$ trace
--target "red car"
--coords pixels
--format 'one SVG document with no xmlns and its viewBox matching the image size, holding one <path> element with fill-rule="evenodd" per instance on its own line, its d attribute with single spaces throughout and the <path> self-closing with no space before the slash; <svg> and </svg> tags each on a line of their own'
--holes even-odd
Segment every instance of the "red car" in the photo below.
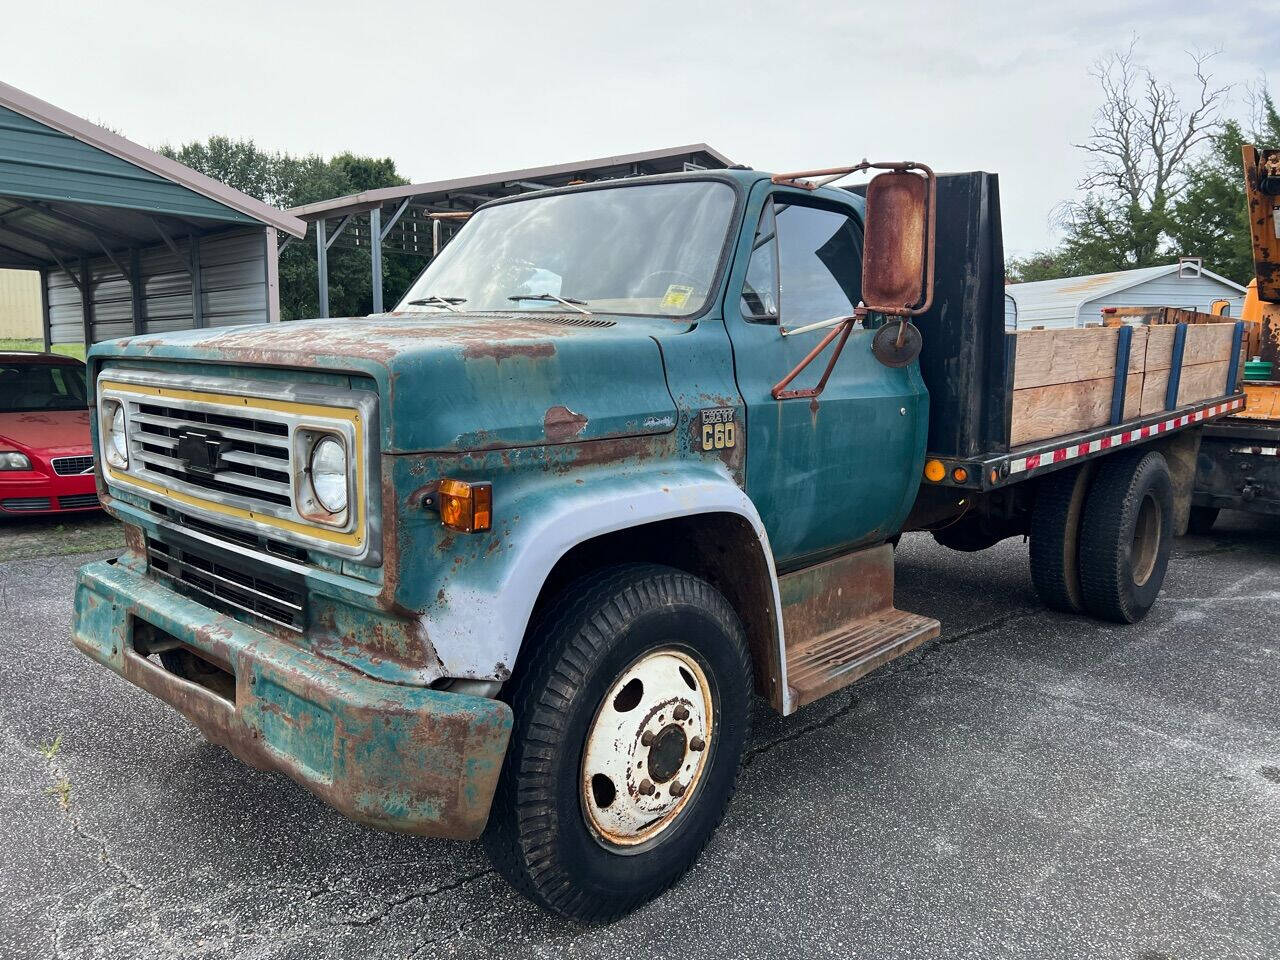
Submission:
<svg viewBox="0 0 1280 960">
<path fill-rule="evenodd" d="M 98 509 L 86 392 L 86 366 L 74 358 L 44 353 L 0 351 L 0 515 L 80 511 Z"/>
</svg>

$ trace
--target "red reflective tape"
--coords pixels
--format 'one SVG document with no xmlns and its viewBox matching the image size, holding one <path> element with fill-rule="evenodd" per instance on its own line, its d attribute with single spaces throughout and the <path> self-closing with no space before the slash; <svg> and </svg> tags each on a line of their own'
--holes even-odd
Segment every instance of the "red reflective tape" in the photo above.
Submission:
<svg viewBox="0 0 1280 960">
<path fill-rule="evenodd" d="M 1084 456 L 1088 454 L 1090 450 L 1090 443 L 1086 442 L 1079 445 L 1077 451 L 1077 456 Z"/>
<path fill-rule="evenodd" d="M 1040 459 L 1040 454 L 1031 455 L 1026 458 L 1026 468 L 1029 470 L 1033 469 L 1039 465 Z"/>
<path fill-rule="evenodd" d="M 1054 451 L 1052 456 L 1054 462 L 1059 462 L 1066 459 L 1068 454 L 1068 448 L 1062 448 Z"/>
</svg>

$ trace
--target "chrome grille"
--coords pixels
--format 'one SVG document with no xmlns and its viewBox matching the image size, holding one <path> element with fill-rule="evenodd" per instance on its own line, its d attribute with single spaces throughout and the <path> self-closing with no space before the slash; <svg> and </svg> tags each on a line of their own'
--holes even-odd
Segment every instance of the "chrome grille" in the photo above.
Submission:
<svg viewBox="0 0 1280 960">
<path fill-rule="evenodd" d="M 376 394 L 370 389 L 291 382 L 192 376 L 159 369 L 106 368 L 98 376 L 96 399 L 100 417 L 116 403 L 124 405 L 128 459 L 124 466 L 100 463 L 107 484 L 121 486 L 189 517 L 243 534 L 272 538 L 296 548 L 316 549 L 373 564 L 380 562 L 380 507 L 376 497 L 378 427 Z M 325 514 L 315 501 L 306 478 L 307 458 L 319 437 L 337 436 L 349 452 L 350 507 L 339 516 Z M 224 542 L 235 539 L 209 531 Z M 100 438 L 107 426 L 97 423 Z"/>
<path fill-rule="evenodd" d="M 145 471 L 180 480 L 200 488 L 277 506 L 292 507 L 293 498 L 290 480 L 290 442 L 288 424 L 252 417 L 234 416 L 130 399 L 127 415 L 130 423 L 133 443 L 132 453 Z M 219 463 L 230 466 L 215 471 L 211 476 L 190 470 L 185 463 L 174 455 L 183 431 L 206 429 L 229 447 L 219 454 Z"/>
<path fill-rule="evenodd" d="M 90 456 L 77 456 L 53 458 L 51 464 L 56 474 L 63 476 L 77 475 L 92 472 L 94 465 L 94 457 Z"/>
<path fill-rule="evenodd" d="M 228 614 L 244 613 L 295 632 L 302 632 L 305 627 L 305 590 L 300 580 L 291 582 L 282 577 L 264 576 L 262 571 L 215 555 L 213 551 L 198 550 L 147 538 L 147 558 L 150 571 L 176 589 Z"/>
</svg>

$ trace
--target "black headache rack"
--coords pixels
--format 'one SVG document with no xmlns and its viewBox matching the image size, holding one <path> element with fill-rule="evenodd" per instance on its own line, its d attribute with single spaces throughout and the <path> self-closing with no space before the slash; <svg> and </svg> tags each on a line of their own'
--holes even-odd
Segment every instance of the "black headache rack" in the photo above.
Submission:
<svg viewBox="0 0 1280 960">
<path fill-rule="evenodd" d="M 1121 422 L 1122 392 L 1109 425 L 1016 447 L 1010 446 L 1016 335 L 1005 330 L 1005 278 L 998 176 L 978 171 L 937 175 L 937 224 L 934 298 L 930 310 L 915 321 L 923 336 L 920 370 L 929 393 L 930 413 L 926 462 L 937 460 L 946 468 L 943 479 L 923 482 L 921 492 L 932 487 L 992 490 L 1212 419 L 1243 408 L 1243 395 L 1234 391 L 1217 398 Z M 852 193 L 865 194 L 865 184 L 848 188 Z"/>
</svg>

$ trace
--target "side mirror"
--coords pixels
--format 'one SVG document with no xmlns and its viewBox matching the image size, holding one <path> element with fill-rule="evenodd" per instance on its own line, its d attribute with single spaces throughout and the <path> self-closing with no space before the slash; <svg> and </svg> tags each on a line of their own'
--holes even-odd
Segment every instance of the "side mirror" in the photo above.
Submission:
<svg viewBox="0 0 1280 960">
<path fill-rule="evenodd" d="M 889 168 L 867 184 L 863 261 L 862 296 L 868 312 L 905 318 L 917 316 L 929 309 L 933 297 L 936 206 L 936 178 L 930 169 L 919 164 L 904 163 L 878 165 Z"/>
</svg>

